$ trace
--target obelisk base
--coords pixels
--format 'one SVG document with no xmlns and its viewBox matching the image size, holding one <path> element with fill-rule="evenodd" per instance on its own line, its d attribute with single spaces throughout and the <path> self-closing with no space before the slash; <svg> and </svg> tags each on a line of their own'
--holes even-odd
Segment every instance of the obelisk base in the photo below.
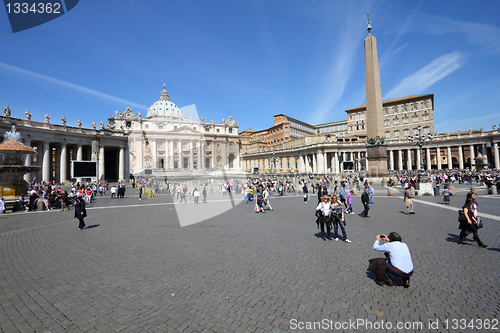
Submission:
<svg viewBox="0 0 500 333">
<path fill-rule="evenodd" d="M 369 177 L 375 177 L 379 178 L 388 176 L 388 170 L 387 159 L 388 161 L 387 152 L 387 146 L 383 145 L 378 145 L 374 146 L 367 146 L 367 168 L 369 173 Z"/>
</svg>

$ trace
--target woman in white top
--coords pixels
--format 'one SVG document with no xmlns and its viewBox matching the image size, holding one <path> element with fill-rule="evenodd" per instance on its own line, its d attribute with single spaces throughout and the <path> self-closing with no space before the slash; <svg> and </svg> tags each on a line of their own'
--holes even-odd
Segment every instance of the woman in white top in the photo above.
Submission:
<svg viewBox="0 0 500 333">
<path fill-rule="evenodd" d="M 325 233 L 324 228 L 326 223 L 327 231 L 327 238 L 331 240 L 330 234 L 331 228 L 329 219 L 330 209 L 330 199 L 328 195 L 323 195 L 320 202 L 315 210 L 320 212 L 319 221 L 321 228 L 322 239 L 325 240 Z"/>
</svg>

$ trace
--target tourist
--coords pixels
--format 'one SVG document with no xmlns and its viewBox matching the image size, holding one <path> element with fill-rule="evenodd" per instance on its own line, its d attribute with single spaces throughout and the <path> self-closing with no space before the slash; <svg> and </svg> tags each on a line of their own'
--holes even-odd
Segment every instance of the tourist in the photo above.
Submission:
<svg viewBox="0 0 500 333">
<path fill-rule="evenodd" d="M 345 219 L 343 205 L 338 200 L 337 196 L 332 195 L 331 199 L 330 208 L 330 220 L 334 227 L 334 237 L 335 241 L 339 241 L 338 230 L 338 226 L 340 225 L 344 241 L 348 243 L 352 242 L 347 238 L 345 227 Z"/>
<path fill-rule="evenodd" d="M 405 214 L 415 214 L 413 210 L 413 195 L 410 186 L 408 186 L 405 191 L 403 200 L 404 200 L 406 207 Z"/>
<path fill-rule="evenodd" d="M 465 200 L 466 201 L 463 207 L 462 206 L 463 214 L 459 214 L 459 223 L 460 221 L 459 229 L 461 229 L 458 242 L 460 244 L 464 244 L 465 237 L 467 231 L 471 231 L 474 235 L 474 239 L 480 247 L 486 248 L 487 246 L 486 244 L 482 243 L 479 237 L 478 232 L 478 223 L 476 218 L 474 214 L 474 199 L 471 197 Z"/>
<path fill-rule="evenodd" d="M 86 226 L 84 222 L 84 219 L 87 215 L 85 207 L 85 202 L 83 198 L 79 197 L 78 196 L 74 204 L 75 206 L 75 218 L 78 218 L 79 222 L 79 225 L 78 230 L 82 230 Z"/>
<path fill-rule="evenodd" d="M 307 204 L 308 200 L 308 194 L 309 192 L 307 187 L 307 183 L 305 181 L 303 186 L 304 200 L 304 204 Z"/>
<path fill-rule="evenodd" d="M 110 190 L 111 195 L 111 199 L 117 198 L 116 197 L 116 195 L 117 189 L 115 185 L 113 185 Z"/>
<path fill-rule="evenodd" d="M 444 204 L 450 204 L 450 198 L 451 192 L 449 187 L 447 186 L 445 186 L 442 193 L 442 196 Z"/>
<path fill-rule="evenodd" d="M 369 208 L 370 210 L 369 204 L 369 200 L 368 187 L 365 187 L 363 194 L 361 196 L 361 202 L 363 203 L 364 209 L 362 213 L 360 213 L 360 216 L 363 217 L 369 217 L 368 214 Z"/>
<path fill-rule="evenodd" d="M 373 201 L 373 196 L 374 192 L 373 188 L 370 183 L 369 185 L 368 183 L 368 191 L 369 199 L 369 203 L 371 204 L 375 203 Z"/>
<path fill-rule="evenodd" d="M 196 187 L 193 192 L 194 202 L 196 204 L 198 204 L 199 199 L 200 195 L 200 193 Z"/>
<path fill-rule="evenodd" d="M 346 196 L 346 203 L 347 207 L 345 211 L 348 214 L 354 214 L 353 207 L 353 196 L 354 192 L 352 189 L 351 192 L 350 190 Z"/>
<path fill-rule="evenodd" d="M 270 204 L 270 190 L 268 186 L 267 185 L 263 193 L 264 205 L 264 206 L 268 206 L 271 211 L 273 210 L 272 206 Z"/>
<path fill-rule="evenodd" d="M 203 203 L 207 203 L 206 199 L 207 193 L 206 187 L 204 187 L 202 191 L 203 201 Z"/>
<path fill-rule="evenodd" d="M 330 220 L 329 222 L 330 208 L 330 200 L 327 194 L 322 197 L 322 200 L 318 205 L 316 209 L 317 213 L 318 218 L 319 216 L 319 223 L 321 227 L 321 231 L 322 239 L 325 240 L 325 224 L 327 228 L 327 233 L 326 235 L 329 240 L 331 240 L 330 233 L 331 229 Z"/>
<path fill-rule="evenodd" d="M 388 273 L 403 278 L 403 287 L 408 288 L 410 284 L 410 278 L 413 274 L 413 265 L 412 260 L 408 246 L 402 242 L 401 236 L 395 232 L 391 232 L 389 236 L 383 235 L 377 235 L 373 247 L 374 250 L 384 252 L 388 261 L 384 258 L 371 259 L 370 264 L 371 270 L 375 273 L 377 278 L 376 283 L 381 286 L 385 285 L 392 286 L 394 285 Z M 389 242 L 381 245 L 379 243 L 381 239 Z"/>
</svg>

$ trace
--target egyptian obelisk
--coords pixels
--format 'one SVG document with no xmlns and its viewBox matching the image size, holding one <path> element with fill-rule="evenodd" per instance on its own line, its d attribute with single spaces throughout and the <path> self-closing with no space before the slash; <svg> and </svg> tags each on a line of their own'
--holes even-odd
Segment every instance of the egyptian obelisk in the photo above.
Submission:
<svg viewBox="0 0 500 333">
<path fill-rule="evenodd" d="M 364 39 L 365 62 L 366 101 L 366 113 L 367 135 L 366 141 L 367 149 L 367 168 L 369 173 L 369 177 L 383 177 L 388 175 L 387 159 L 387 144 L 385 138 L 383 116 L 383 108 L 377 46 L 375 37 L 371 33 L 370 17 L 368 13 L 368 36 Z"/>
</svg>

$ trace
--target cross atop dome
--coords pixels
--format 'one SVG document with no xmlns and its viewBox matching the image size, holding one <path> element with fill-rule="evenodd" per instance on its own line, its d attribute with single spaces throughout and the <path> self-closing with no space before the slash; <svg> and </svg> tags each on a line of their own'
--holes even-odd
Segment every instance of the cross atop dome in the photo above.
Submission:
<svg viewBox="0 0 500 333">
<path fill-rule="evenodd" d="M 161 94 L 160 99 L 161 100 L 169 101 L 169 95 L 167 91 L 166 90 L 165 83 L 163 89 L 163 90 Z"/>
</svg>

